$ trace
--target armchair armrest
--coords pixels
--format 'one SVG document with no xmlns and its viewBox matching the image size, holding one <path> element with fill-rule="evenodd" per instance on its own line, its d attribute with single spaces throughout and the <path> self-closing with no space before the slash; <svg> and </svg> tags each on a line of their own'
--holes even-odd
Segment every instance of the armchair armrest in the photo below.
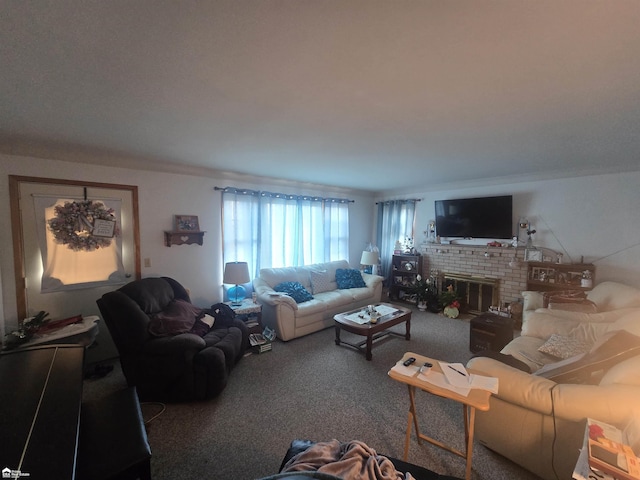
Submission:
<svg viewBox="0 0 640 480">
<path fill-rule="evenodd" d="M 551 415 L 574 422 L 581 421 L 588 417 L 595 418 L 608 423 L 623 424 L 628 421 L 629 412 L 640 411 L 637 400 L 640 390 L 638 386 L 618 384 L 606 385 L 558 384 L 550 380 L 527 373 L 490 358 L 477 357 L 468 361 L 468 367 L 472 372 L 499 378 L 499 393 L 495 396 L 504 401 L 544 415 Z"/>
<path fill-rule="evenodd" d="M 365 283 L 368 288 L 375 288 L 376 285 L 380 283 L 384 280 L 384 277 L 377 275 L 370 274 L 366 273 L 362 273 L 362 277 Z"/>
<path fill-rule="evenodd" d="M 281 292 L 277 292 L 266 282 L 262 278 L 258 277 L 253 280 L 253 286 L 256 293 L 257 299 L 260 304 L 274 307 L 280 304 L 290 305 L 294 310 L 298 310 L 298 305 L 293 298 Z"/>
</svg>

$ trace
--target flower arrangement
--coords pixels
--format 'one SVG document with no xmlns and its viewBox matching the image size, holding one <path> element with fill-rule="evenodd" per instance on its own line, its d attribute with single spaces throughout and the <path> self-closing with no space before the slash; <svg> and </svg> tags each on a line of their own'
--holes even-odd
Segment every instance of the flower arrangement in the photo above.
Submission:
<svg viewBox="0 0 640 480">
<path fill-rule="evenodd" d="M 440 304 L 443 309 L 444 315 L 450 318 L 457 318 L 459 314 L 460 303 L 460 299 L 458 295 L 455 291 L 453 285 L 448 285 L 446 291 L 441 294 L 439 298 Z"/>
<path fill-rule="evenodd" d="M 447 307 L 458 308 L 460 307 L 460 299 L 458 295 L 455 291 L 453 285 L 448 285 L 447 290 L 440 295 L 439 300 L 441 307 L 443 308 Z"/>
<path fill-rule="evenodd" d="M 107 209 L 103 203 L 90 200 L 67 202 L 62 205 L 57 205 L 54 210 L 56 216 L 48 221 L 48 225 L 57 243 L 62 244 L 75 251 L 90 251 L 108 247 L 111 243 L 110 237 L 92 235 L 94 224 L 96 220 L 116 221 L 113 209 Z M 114 229 L 114 236 L 120 234 L 117 225 Z"/>
</svg>

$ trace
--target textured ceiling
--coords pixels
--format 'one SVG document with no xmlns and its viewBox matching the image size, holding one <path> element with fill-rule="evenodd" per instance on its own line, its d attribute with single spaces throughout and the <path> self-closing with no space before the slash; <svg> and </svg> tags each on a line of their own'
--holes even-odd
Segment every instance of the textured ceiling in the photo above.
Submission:
<svg viewBox="0 0 640 480">
<path fill-rule="evenodd" d="M 534 0 L 474 1 L 382 0 L 255 0 L 158 2 L 153 0 L 119 1 L 0 1 L 0 136 L 5 144 L 53 143 L 61 147 L 89 149 L 177 164 L 336 186 L 377 191 L 499 179 L 510 181 L 528 177 L 640 169 L 640 1 Z"/>
</svg>

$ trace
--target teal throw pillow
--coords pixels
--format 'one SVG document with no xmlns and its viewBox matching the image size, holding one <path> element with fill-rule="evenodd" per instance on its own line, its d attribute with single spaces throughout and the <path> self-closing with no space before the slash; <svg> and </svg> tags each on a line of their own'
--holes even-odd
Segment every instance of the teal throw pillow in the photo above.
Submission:
<svg viewBox="0 0 640 480">
<path fill-rule="evenodd" d="M 336 280 L 338 288 L 341 289 L 359 288 L 366 287 L 366 283 L 365 283 L 359 270 L 355 269 L 336 269 Z"/>
<path fill-rule="evenodd" d="M 313 297 L 304 287 L 301 283 L 297 282 L 282 282 L 277 285 L 273 288 L 276 291 L 285 293 L 290 296 L 299 304 L 313 299 Z"/>
</svg>

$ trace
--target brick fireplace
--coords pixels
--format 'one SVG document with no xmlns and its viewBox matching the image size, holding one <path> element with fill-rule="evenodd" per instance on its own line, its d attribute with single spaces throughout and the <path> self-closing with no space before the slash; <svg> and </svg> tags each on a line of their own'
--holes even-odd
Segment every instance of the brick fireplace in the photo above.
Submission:
<svg viewBox="0 0 640 480">
<path fill-rule="evenodd" d="M 436 275 L 440 278 L 452 278 L 464 285 L 465 293 L 469 299 L 469 312 L 476 313 L 488 310 L 489 304 L 511 303 L 521 299 L 521 292 L 526 290 L 527 276 L 527 269 L 524 260 L 524 249 L 508 247 L 487 247 L 479 245 L 433 244 L 422 244 L 419 250 L 423 256 L 422 269 L 422 276 Z M 512 261 L 515 255 L 518 261 L 516 266 L 509 266 Z"/>
</svg>

